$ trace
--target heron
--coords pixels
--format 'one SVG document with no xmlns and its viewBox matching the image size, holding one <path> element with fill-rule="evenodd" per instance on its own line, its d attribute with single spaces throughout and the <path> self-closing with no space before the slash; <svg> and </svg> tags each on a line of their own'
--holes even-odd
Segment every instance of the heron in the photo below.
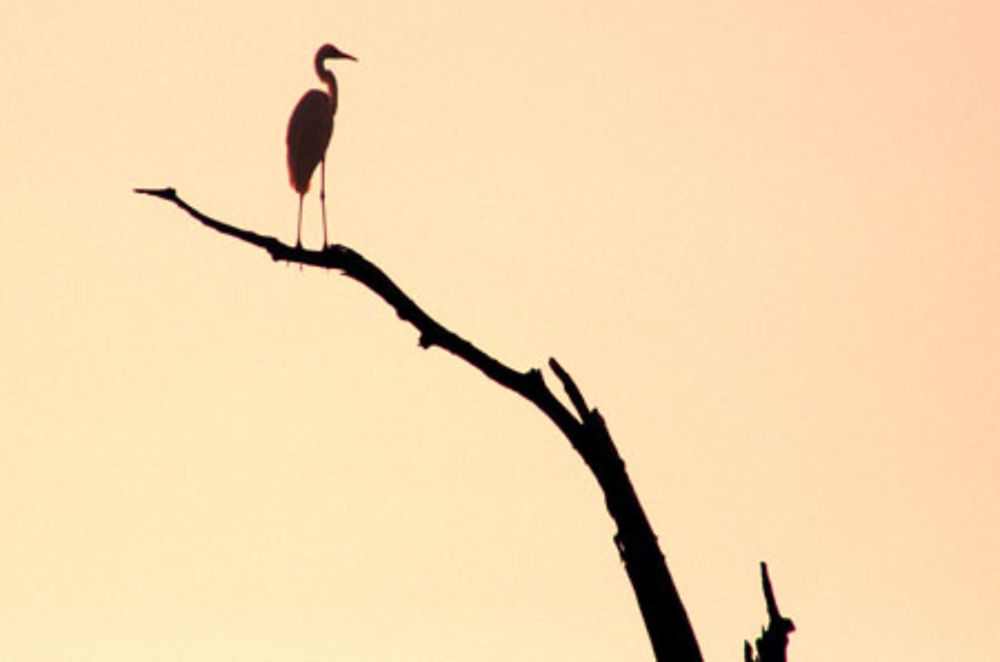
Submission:
<svg viewBox="0 0 1000 662">
<path fill-rule="evenodd" d="M 310 186 L 310 180 L 318 164 L 321 168 L 320 198 L 322 207 L 324 250 L 327 246 L 327 230 L 325 200 L 325 156 L 332 135 L 334 119 L 338 104 L 338 93 L 337 82 L 332 72 L 323 66 L 327 59 L 346 59 L 357 61 L 355 57 L 341 51 L 331 44 L 324 44 L 316 53 L 314 63 L 316 74 L 327 86 L 327 92 L 316 89 L 309 90 L 302 97 L 293 111 L 289 121 L 286 141 L 289 177 L 292 188 L 299 194 L 297 248 L 301 247 L 301 236 L 303 199 Z"/>
</svg>

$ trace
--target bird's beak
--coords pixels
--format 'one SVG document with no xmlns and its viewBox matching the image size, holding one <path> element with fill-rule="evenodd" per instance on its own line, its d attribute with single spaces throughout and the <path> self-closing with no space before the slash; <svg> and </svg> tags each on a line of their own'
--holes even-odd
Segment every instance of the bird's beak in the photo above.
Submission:
<svg viewBox="0 0 1000 662">
<path fill-rule="evenodd" d="M 352 55 L 345 53 L 341 52 L 341 54 L 340 54 L 342 58 L 351 60 L 357 62 L 357 58 L 356 58 Z"/>
</svg>

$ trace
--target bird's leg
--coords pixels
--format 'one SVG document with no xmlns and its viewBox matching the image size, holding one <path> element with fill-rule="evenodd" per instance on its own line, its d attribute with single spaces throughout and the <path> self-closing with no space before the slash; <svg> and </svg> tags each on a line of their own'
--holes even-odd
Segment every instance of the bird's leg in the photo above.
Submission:
<svg viewBox="0 0 1000 662">
<path fill-rule="evenodd" d="M 302 213 L 303 209 L 303 204 L 304 194 L 300 194 L 299 203 L 298 214 L 297 237 L 296 248 L 302 248 L 301 237 Z"/>
<path fill-rule="evenodd" d="M 320 196 L 322 208 L 323 232 L 324 241 L 323 242 L 323 249 L 325 250 L 327 246 L 327 225 L 326 218 L 325 195 L 325 158 L 321 160 L 321 183 Z"/>
</svg>

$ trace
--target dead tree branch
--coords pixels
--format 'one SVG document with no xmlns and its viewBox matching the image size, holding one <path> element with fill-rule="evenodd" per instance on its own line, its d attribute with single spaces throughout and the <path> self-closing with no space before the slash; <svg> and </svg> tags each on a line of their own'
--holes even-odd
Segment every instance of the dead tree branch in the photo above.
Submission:
<svg viewBox="0 0 1000 662">
<path fill-rule="evenodd" d="M 408 296 L 380 269 L 348 246 L 334 245 L 317 252 L 287 245 L 273 237 L 256 234 L 208 217 L 182 200 L 172 188 L 161 189 L 135 189 L 137 193 L 154 196 L 175 204 L 206 226 L 266 250 L 272 259 L 336 270 L 366 286 L 394 309 L 399 317 L 417 328 L 421 348 L 437 346 L 464 360 L 495 382 L 517 393 L 535 405 L 556 425 L 591 470 L 604 494 L 607 508 L 617 527 L 614 541 L 633 588 L 657 659 L 661 662 L 700 662 L 702 658 L 695 636 L 654 534 L 603 419 L 596 409 L 590 409 L 572 378 L 553 358 L 548 363 L 561 382 L 576 412 L 569 411 L 547 387 L 540 370 L 515 371 L 434 320 Z"/>
<path fill-rule="evenodd" d="M 788 641 L 788 635 L 796 629 L 792 620 L 781 615 L 776 602 L 766 563 L 761 562 L 762 586 L 769 618 L 768 628 L 762 630 L 761 636 L 755 641 L 757 654 L 755 659 L 753 652 L 753 648 L 748 641 L 744 641 L 744 656 L 745 662 L 786 662 L 786 653 Z"/>
</svg>

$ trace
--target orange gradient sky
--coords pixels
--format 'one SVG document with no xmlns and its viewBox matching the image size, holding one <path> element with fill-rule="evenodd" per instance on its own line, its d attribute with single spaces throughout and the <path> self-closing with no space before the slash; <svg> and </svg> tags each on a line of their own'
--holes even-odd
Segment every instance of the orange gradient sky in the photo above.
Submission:
<svg viewBox="0 0 1000 662">
<path fill-rule="evenodd" d="M 798 626 L 789 650 L 792 661 L 992 659 L 1000 648 L 1000 69 L 1000 3 L 984 2 L 542 2 L 520 3 L 175 2 L 9 3 L 0 12 L 0 192 L 5 240 L 0 245 L 0 659 L 49 661 L 494 660 L 651 660 L 652 656 L 596 484 L 567 443 L 539 412 L 439 350 L 420 351 L 415 332 L 360 286 L 336 275 L 272 263 L 264 254 L 198 226 L 172 206 L 130 193 L 134 186 L 172 186 L 207 214 L 294 242 L 296 201 L 284 171 L 284 130 L 293 104 L 316 81 L 311 64 L 316 47 L 329 40 L 360 59 L 336 66 L 342 96 L 327 173 L 332 235 L 380 265 L 436 318 L 519 370 L 558 358 L 605 415 L 668 558 L 707 660 L 735 660 L 766 618 L 756 563 L 769 561 L 779 603 Z M 316 195 L 306 198 L 305 242 L 321 242 Z"/>
</svg>

